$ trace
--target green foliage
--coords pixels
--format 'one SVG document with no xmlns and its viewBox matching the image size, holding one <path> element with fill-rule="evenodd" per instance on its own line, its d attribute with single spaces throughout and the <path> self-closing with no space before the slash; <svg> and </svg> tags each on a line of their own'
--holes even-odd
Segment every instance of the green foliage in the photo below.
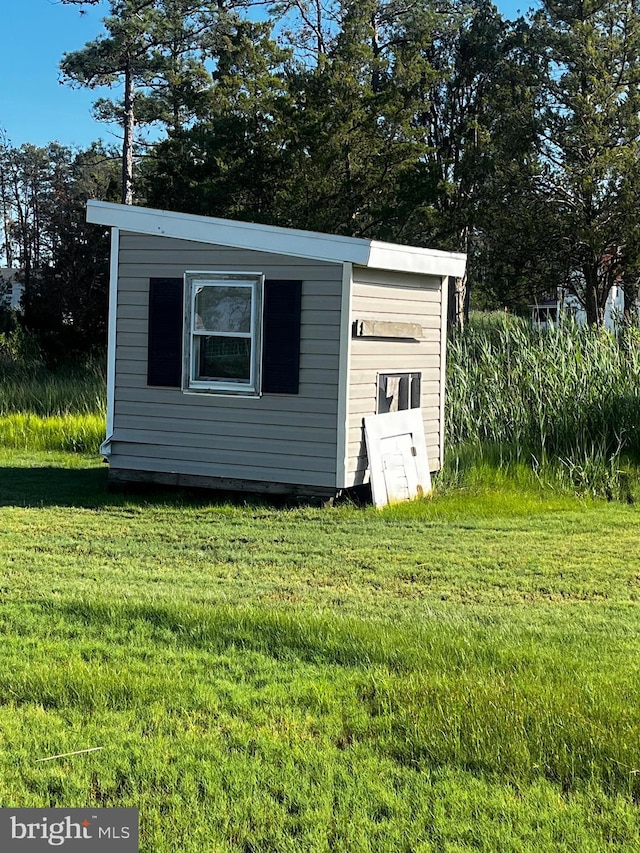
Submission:
<svg viewBox="0 0 640 853">
<path fill-rule="evenodd" d="M 484 326 L 473 323 L 463 333 L 453 334 L 448 347 L 448 387 L 447 430 L 449 446 L 476 446 L 481 457 L 504 464 L 522 462 L 531 465 L 543 475 L 552 466 L 559 481 L 570 482 L 581 491 L 594 488 L 602 494 L 625 495 L 624 457 L 640 458 L 640 340 L 637 329 L 627 327 L 618 338 L 603 330 L 578 327 L 570 323 L 544 332 L 533 330 L 526 321 L 503 313 Z"/>
<path fill-rule="evenodd" d="M 532 148 L 533 59 L 523 48 L 523 38 L 488 4 L 480 3 L 461 9 L 446 6 L 442 13 L 423 6 L 346 2 L 340 4 L 278 4 L 273 11 L 287 10 L 291 16 L 281 32 L 272 20 L 258 24 L 235 18 L 228 23 L 212 75 L 208 108 L 193 125 L 170 131 L 169 139 L 158 144 L 145 171 L 145 191 L 150 204 L 313 229 L 457 249 L 468 248 L 469 235 L 493 220 L 486 201 L 490 183 L 504 208 L 506 192 L 516 200 L 522 196 L 525 182 L 512 177 L 508 188 L 496 164 L 509 164 L 512 172 Z M 529 251 L 529 266 L 522 265 L 523 247 L 520 243 L 521 277 L 531 280 L 534 251 Z M 506 127 L 520 134 L 517 142 L 498 142 Z M 275 45 L 269 35 L 276 32 L 288 52 Z M 513 265 L 508 276 L 513 287 Z"/>
<path fill-rule="evenodd" d="M 535 36 L 544 47 L 550 65 L 543 91 L 545 99 L 542 111 L 545 133 L 540 136 L 545 168 L 540 175 L 539 189 L 548 203 L 560 211 L 559 225 L 568 258 L 571 286 L 586 307 L 588 322 L 602 325 L 606 300 L 612 284 L 624 283 L 629 303 L 636 297 L 640 254 L 640 242 L 635 213 L 639 206 L 640 120 L 640 4 L 635 0 L 600 3 L 547 0 L 534 17 Z"/>
<path fill-rule="evenodd" d="M 36 339 L 23 328 L 14 313 L 11 318 L 11 324 L 8 331 L 0 333 L 0 370 L 3 375 L 16 374 L 24 372 L 29 372 L 42 365 L 40 348 Z"/>
<path fill-rule="evenodd" d="M 276 74 L 287 54 L 270 39 L 270 27 L 264 23 L 241 20 L 229 15 L 218 25 L 219 53 L 205 104 L 199 114 L 199 120 L 187 127 L 172 129 L 167 139 L 155 146 L 152 157 L 143 165 L 141 180 L 148 203 L 153 206 L 207 215 L 227 216 L 265 222 L 276 220 L 281 198 L 291 172 L 291 163 L 277 118 L 281 110 L 280 99 L 286 96 L 284 83 Z"/>
<path fill-rule="evenodd" d="M 439 4 L 303 0 L 274 2 L 266 11 L 252 3 L 227 6 L 202 0 L 110 0 L 105 34 L 62 60 L 63 73 L 77 84 L 91 86 L 125 80 L 125 104 L 100 101 L 98 116 L 124 123 L 125 196 L 131 200 L 134 119 L 168 131 L 139 166 L 138 197 L 156 206 L 468 252 L 468 281 L 476 306 L 519 309 L 547 291 L 569 286 L 583 301 L 590 323 L 601 323 L 610 285 L 623 283 L 629 306 L 637 294 L 640 264 L 640 231 L 635 223 L 638 206 L 640 18 L 637 1 L 600 4 L 550 0 L 524 18 L 508 22 L 488 0 Z"/>
<path fill-rule="evenodd" d="M 60 451 L 97 454 L 105 435 L 105 416 L 98 414 L 68 414 L 43 417 L 26 413 L 16 413 L 8 415 L 0 415 L 0 447 L 33 450 Z"/>
<path fill-rule="evenodd" d="M 103 351 L 106 341 L 109 238 L 107 230 L 86 224 L 85 204 L 88 198 L 111 200 L 118 194 L 118 181 L 114 173 L 113 153 L 98 143 L 83 151 L 78 151 L 53 143 L 45 147 L 0 145 L 0 188 L 4 189 L 1 200 L 5 215 L 2 221 L 6 259 L 19 266 L 18 276 L 24 287 L 20 312 L 13 317 L 13 326 L 20 326 L 27 337 L 32 337 L 46 360 L 53 362 Z"/>
<path fill-rule="evenodd" d="M 62 368 L 52 372 L 43 363 L 35 340 L 19 328 L 10 336 L 0 335 L 0 446 L 6 448 L 87 453 L 96 453 L 105 436 L 105 421 L 106 411 L 104 370 L 99 363 L 89 363 L 84 367 Z"/>
<path fill-rule="evenodd" d="M 117 122 L 123 127 L 122 162 L 122 203 L 132 204 L 134 196 L 134 157 L 136 150 L 135 125 L 164 125 L 177 134 L 203 110 L 209 99 L 210 72 L 207 64 L 218 56 L 218 23 L 234 16 L 214 0 L 110 0 L 109 13 L 103 20 L 106 33 L 88 43 L 81 49 L 64 55 L 61 66 L 64 78 L 72 84 L 92 88 L 122 84 L 124 97 L 118 103 L 102 97 L 95 104 L 96 119 Z M 72 4 L 78 0 L 62 0 Z"/>
<path fill-rule="evenodd" d="M 65 53 L 60 66 L 67 82 L 92 88 L 115 85 L 129 74 L 135 85 L 134 106 L 137 124 L 162 124 L 176 131 L 189 123 L 208 98 L 207 88 L 211 78 L 205 64 L 216 52 L 219 36 L 217 26 L 228 14 L 219 3 L 204 0 L 109 0 L 109 14 L 103 20 L 105 32 L 79 50 Z M 96 102 L 96 118 L 108 121 L 122 121 L 123 104 L 102 98 Z M 61 0 L 67 4 L 77 0 Z"/>
<path fill-rule="evenodd" d="M 0 415 L 9 415 L 14 413 L 31 414 L 43 417 L 71 414 L 104 414 L 106 407 L 106 382 L 104 364 L 95 360 L 80 365 L 59 367 L 55 371 L 48 368 L 38 358 L 6 362 L 0 357 Z"/>
</svg>

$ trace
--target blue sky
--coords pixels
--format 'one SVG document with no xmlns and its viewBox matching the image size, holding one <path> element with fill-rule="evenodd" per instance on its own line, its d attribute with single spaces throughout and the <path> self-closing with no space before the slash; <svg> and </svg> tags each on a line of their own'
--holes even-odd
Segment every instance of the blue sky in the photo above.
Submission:
<svg viewBox="0 0 640 853">
<path fill-rule="evenodd" d="M 60 83 L 59 63 L 63 54 L 80 48 L 101 31 L 101 20 L 107 8 L 106 2 L 95 8 L 88 7 L 85 14 L 81 15 L 77 6 L 65 6 L 55 0 L 0 0 L 0 19 L 2 23 L 2 58 L 0 62 L 0 128 L 6 132 L 11 143 L 16 146 L 26 143 L 42 145 L 55 140 L 67 145 L 84 147 L 100 138 L 109 143 L 115 143 L 118 139 L 109 127 L 92 119 L 91 106 L 98 94 L 88 90 L 71 88 Z M 515 17 L 517 9 L 529 7 L 533 3 L 514 0 L 500 0 L 498 6 L 506 16 Z"/>
<path fill-rule="evenodd" d="M 91 7 L 85 15 L 80 15 L 78 7 L 62 5 L 54 0 L 0 0 L 0 18 L 2 22 L 2 59 L 0 63 L 0 125 L 14 145 L 30 142 L 39 146 L 56 139 L 64 144 L 83 146 L 98 138 L 111 139 L 105 127 L 95 122 L 91 115 L 91 106 L 96 94 L 86 90 L 75 90 L 60 84 L 59 63 L 64 52 L 80 48 L 100 31 L 103 12 Z"/>
</svg>

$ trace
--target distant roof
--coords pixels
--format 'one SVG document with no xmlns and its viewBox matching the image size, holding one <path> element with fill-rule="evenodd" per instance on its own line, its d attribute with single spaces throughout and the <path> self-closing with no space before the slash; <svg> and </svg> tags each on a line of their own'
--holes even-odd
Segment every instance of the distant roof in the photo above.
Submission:
<svg viewBox="0 0 640 853">
<path fill-rule="evenodd" d="M 87 204 L 87 222 L 110 226 L 132 232 L 180 239 L 338 263 L 349 262 L 361 266 L 379 269 L 439 276 L 448 275 L 459 277 L 464 275 L 466 255 L 416 247 L 294 229 L 117 204 L 91 200 Z"/>
<path fill-rule="evenodd" d="M 17 268 L 4 268 L 0 267 L 0 279 L 3 281 L 8 282 L 12 280 L 19 271 Z"/>
</svg>

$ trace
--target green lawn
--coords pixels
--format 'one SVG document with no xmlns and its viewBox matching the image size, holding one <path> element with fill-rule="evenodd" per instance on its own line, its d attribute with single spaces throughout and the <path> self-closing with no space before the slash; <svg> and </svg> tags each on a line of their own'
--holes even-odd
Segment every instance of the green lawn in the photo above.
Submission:
<svg viewBox="0 0 640 853">
<path fill-rule="evenodd" d="M 163 492 L 124 495 L 107 493 L 105 466 L 98 460 L 62 454 L 23 455 L 1 450 L 0 472 L 0 806 L 139 806 L 144 853 L 350 851 L 640 851 L 640 513 L 636 507 L 512 489 L 452 491 L 435 500 L 388 509 L 277 507 L 259 501 L 242 503 Z M 102 750 L 47 762 L 36 759 L 94 747 Z"/>
</svg>

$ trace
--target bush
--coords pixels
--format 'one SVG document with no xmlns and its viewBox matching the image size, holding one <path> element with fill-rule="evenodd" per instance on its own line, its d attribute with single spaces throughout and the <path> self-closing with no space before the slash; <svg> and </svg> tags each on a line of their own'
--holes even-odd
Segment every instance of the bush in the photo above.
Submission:
<svg viewBox="0 0 640 853">
<path fill-rule="evenodd" d="M 19 324 L 15 318 L 15 313 L 11 312 L 14 318 L 4 331 L 0 332 L 0 370 L 4 375 L 9 372 L 30 373 L 42 366 L 42 359 L 40 349 L 36 339 Z"/>
</svg>

